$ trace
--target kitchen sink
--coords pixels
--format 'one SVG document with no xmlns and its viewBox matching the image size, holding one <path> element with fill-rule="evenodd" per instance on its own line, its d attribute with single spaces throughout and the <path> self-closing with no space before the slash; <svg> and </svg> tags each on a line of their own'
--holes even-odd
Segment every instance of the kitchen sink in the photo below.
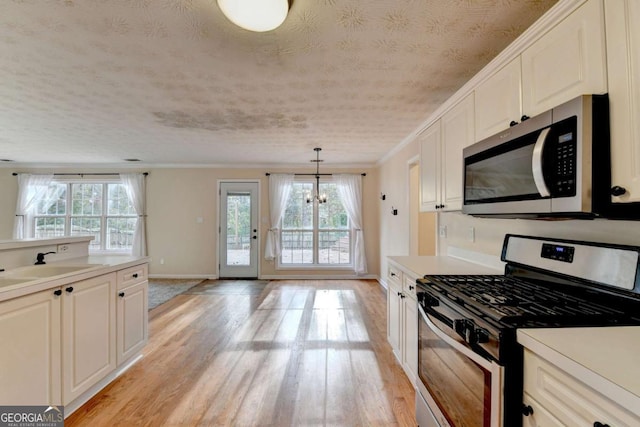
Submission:
<svg viewBox="0 0 640 427">
<path fill-rule="evenodd" d="M 25 278 L 3 277 L 0 277 L 0 288 L 7 286 L 10 286 L 20 284 L 34 279 L 26 278 Z"/>
<path fill-rule="evenodd" d="M 46 265 L 34 265 L 25 267 L 21 267 L 11 270 L 6 271 L 0 278 L 0 279 L 5 280 L 11 279 L 18 280 L 22 278 L 27 278 L 31 280 L 56 276 L 92 269 L 103 266 L 99 264 L 63 265 L 44 264 Z"/>
</svg>

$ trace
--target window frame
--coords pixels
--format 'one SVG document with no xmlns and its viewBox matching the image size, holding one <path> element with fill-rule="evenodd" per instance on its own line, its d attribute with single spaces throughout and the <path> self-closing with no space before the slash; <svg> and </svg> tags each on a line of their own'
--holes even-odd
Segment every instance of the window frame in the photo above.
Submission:
<svg viewBox="0 0 640 427">
<path fill-rule="evenodd" d="M 66 187 L 66 210 L 65 214 L 39 214 L 35 213 L 30 216 L 32 237 L 35 237 L 37 230 L 37 221 L 41 218 L 64 218 L 64 233 L 61 237 L 71 237 L 71 227 L 72 219 L 99 219 L 100 223 L 100 247 L 96 248 L 89 244 L 89 254 L 101 254 L 124 255 L 131 254 L 131 249 L 109 249 L 106 247 L 107 243 L 107 224 L 110 219 L 134 219 L 138 220 L 138 216 L 135 212 L 129 215 L 109 215 L 108 211 L 109 191 L 109 185 L 117 184 L 124 185 L 119 179 L 92 178 L 74 179 L 64 179 L 54 178 L 51 184 L 64 184 Z M 72 186 L 76 184 L 87 184 L 94 185 L 98 184 L 102 186 L 102 194 L 101 199 L 102 207 L 100 215 L 72 214 L 72 208 L 73 204 L 72 195 Z"/>
<path fill-rule="evenodd" d="M 276 259 L 275 270 L 340 270 L 351 271 L 355 268 L 354 261 L 354 233 L 347 215 L 347 227 L 343 229 L 330 228 L 320 228 L 319 204 L 315 201 L 313 203 L 312 228 L 308 229 L 303 228 L 293 229 L 286 229 L 283 227 L 284 217 L 280 219 L 278 237 L 281 249 L 283 246 L 283 232 L 313 232 L 313 263 L 282 263 L 282 252 Z M 334 264 L 326 263 L 319 263 L 320 249 L 320 245 L 319 235 L 324 232 L 347 232 L 349 239 L 349 263 Z M 316 194 L 316 178 L 311 176 L 306 178 L 298 177 L 294 178 L 294 184 L 312 184 L 312 194 Z M 320 184 L 336 184 L 330 179 L 324 179 L 320 177 Z"/>
</svg>

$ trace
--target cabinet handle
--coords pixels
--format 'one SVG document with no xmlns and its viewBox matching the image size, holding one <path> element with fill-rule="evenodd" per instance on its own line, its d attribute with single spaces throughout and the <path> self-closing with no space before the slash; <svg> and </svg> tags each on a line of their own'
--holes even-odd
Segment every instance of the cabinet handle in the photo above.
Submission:
<svg viewBox="0 0 640 427">
<path fill-rule="evenodd" d="M 613 186 L 610 191 L 610 193 L 612 196 L 616 196 L 616 197 L 624 195 L 627 192 L 625 188 L 620 186 Z"/>
<path fill-rule="evenodd" d="M 397 275 L 393 272 L 392 272 L 389 274 L 393 277 L 394 277 Z"/>
<path fill-rule="evenodd" d="M 519 123 L 516 121 L 512 120 L 509 124 L 510 127 L 516 126 Z"/>
<path fill-rule="evenodd" d="M 410 285 L 409 284 L 409 289 L 410 291 L 414 289 L 414 286 Z"/>
<path fill-rule="evenodd" d="M 56 290 L 52 293 L 56 296 L 60 296 L 62 294 L 62 290 L 60 289 Z"/>
<path fill-rule="evenodd" d="M 523 122 L 529 119 L 530 117 L 526 115 L 523 115 L 521 118 L 521 122 Z"/>
<path fill-rule="evenodd" d="M 404 293 L 403 295 L 402 293 L 400 296 L 401 299 L 404 299 L 405 297 Z"/>
<path fill-rule="evenodd" d="M 534 413 L 534 412 L 533 408 L 529 405 L 525 406 L 524 405 L 522 409 L 522 413 L 524 416 L 528 416 Z"/>
<path fill-rule="evenodd" d="M 607 424 L 604 424 L 600 422 L 596 421 L 595 423 L 594 421 L 593 427 L 611 427 Z"/>
<path fill-rule="evenodd" d="M 74 288 L 72 287 L 68 287 L 64 290 L 68 293 L 69 293 L 73 292 Z"/>
<path fill-rule="evenodd" d="M 131 276 L 134 278 L 138 278 L 138 274 L 136 273 L 135 273 Z"/>
<path fill-rule="evenodd" d="M 117 295 L 119 295 L 119 297 L 124 297 L 125 296 L 125 292 L 121 292 Z"/>
</svg>

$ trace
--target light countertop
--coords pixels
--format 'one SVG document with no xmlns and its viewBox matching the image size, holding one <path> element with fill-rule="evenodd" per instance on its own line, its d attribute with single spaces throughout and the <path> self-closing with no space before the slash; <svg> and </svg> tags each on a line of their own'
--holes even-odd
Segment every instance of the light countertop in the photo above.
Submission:
<svg viewBox="0 0 640 427">
<path fill-rule="evenodd" d="M 80 266 L 87 265 L 87 269 L 85 269 L 47 277 L 37 278 L 19 283 L 12 283 L 9 279 L 4 286 L 0 278 L 0 301 L 6 300 L 53 288 L 92 277 L 113 272 L 119 270 L 148 262 L 149 257 L 139 257 L 127 255 L 90 255 L 57 262 L 52 262 L 45 264 L 51 266 Z M 10 278 L 14 277 L 11 269 L 4 272 L 0 273 L 0 277 Z"/>
<path fill-rule="evenodd" d="M 504 271 L 451 256 L 392 256 L 387 259 L 402 269 L 408 272 L 413 276 L 417 278 L 429 274 L 503 274 Z"/>
<path fill-rule="evenodd" d="M 619 327 L 558 328 L 542 329 L 521 329 L 517 331 L 518 340 L 522 345 L 611 399 L 628 408 L 635 408 L 635 412 L 640 410 L 640 327 L 633 326 Z"/>
</svg>

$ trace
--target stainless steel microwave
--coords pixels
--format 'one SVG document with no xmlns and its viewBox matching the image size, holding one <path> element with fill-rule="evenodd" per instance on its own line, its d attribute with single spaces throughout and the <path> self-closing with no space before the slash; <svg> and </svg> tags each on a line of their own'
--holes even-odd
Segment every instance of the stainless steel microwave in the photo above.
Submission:
<svg viewBox="0 0 640 427">
<path fill-rule="evenodd" d="M 607 94 L 581 96 L 534 117 L 523 121 L 500 133 L 463 149 L 464 170 L 463 213 L 481 216 L 525 217 L 595 217 L 601 215 L 608 196 L 610 179 L 609 107 Z"/>
</svg>

